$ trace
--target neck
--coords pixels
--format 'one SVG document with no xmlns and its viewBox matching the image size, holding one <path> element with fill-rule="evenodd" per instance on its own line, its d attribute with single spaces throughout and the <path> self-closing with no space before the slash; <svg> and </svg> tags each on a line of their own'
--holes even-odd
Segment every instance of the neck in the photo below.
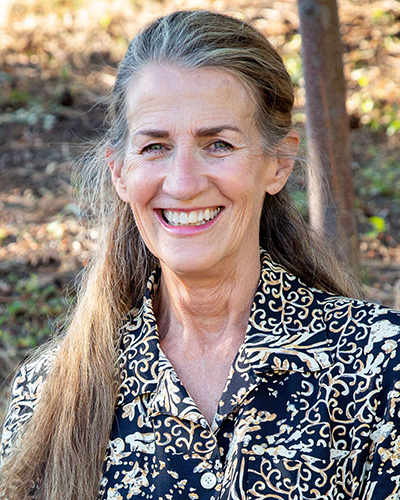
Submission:
<svg viewBox="0 0 400 500">
<path fill-rule="evenodd" d="M 160 288 L 155 301 L 154 308 L 157 319 L 161 341 L 166 340 L 170 341 L 172 336 L 184 343 L 189 342 L 196 345 L 210 346 L 220 342 L 226 336 L 230 337 L 235 336 L 244 338 L 251 307 L 258 282 L 260 273 L 260 256 L 257 248 L 257 253 L 247 259 L 245 265 L 241 262 L 227 270 L 219 272 L 214 271 L 202 276 L 179 276 L 162 264 L 162 274 Z"/>
</svg>

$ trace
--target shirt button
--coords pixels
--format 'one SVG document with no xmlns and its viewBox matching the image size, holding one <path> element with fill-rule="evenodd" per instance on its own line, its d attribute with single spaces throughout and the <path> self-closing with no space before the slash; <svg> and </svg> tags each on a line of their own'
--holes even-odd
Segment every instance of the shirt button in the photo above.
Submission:
<svg viewBox="0 0 400 500">
<path fill-rule="evenodd" d="M 210 472 L 206 472 L 201 476 L 200 481 L 200 483 L 203 488 L 208 489 L 212 489 L 216 485 L 217 481 L 216 475 L 214 473 Z"/>
</svg>

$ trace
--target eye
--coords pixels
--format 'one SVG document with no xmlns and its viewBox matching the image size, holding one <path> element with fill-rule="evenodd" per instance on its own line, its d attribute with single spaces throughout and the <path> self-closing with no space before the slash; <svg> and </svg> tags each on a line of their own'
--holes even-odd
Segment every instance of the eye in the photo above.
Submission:
<svg viewBox="0 0 400 500">
<path fill-rule="evenodd" d="M 151 156 L 159 156 L 166 152 L 168 150 L 167 148 L 164 144 L 160 143 L 154 143 L 147 145 L 141 149 L 141 153 L 142 155 Z"/>
<path fill-rule="evenodd" d="M 232 145 L 225 141 L 219 140 L 217 140 L 208 145 L 207 149 L 213 154 L 225 154 L 230 152 L 234 149 Z"/>
</svg>

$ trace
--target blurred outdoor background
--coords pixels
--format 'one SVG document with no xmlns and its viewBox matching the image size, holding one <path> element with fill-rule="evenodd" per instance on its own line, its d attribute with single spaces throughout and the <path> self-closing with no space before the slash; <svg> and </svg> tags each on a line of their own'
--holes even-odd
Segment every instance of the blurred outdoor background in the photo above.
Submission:
<svg viewBox="0 0 400 500">
<path fill-rule="evenodd" d="M 104 98 L 113 86 L 117 65 L 138 28 L 161 14 L 184 8 L 207 8 L 227 12 L 252 21 L 276 46 L 285 60 L 297 90 L 296 123 L 301 130 L 305 120 L 303 82 L 298 15 L 295 0 L 189 0 L 185 1 L 147 0 L 1 0 L 0 17 L 0 343 L 0 420 L 5 408 L 8 388 L 15 367 L 33 347 L 47 339 L 73 299 L 76 276 L 87 261 L 91 250 L 96 243 L 96 230 L 87 231 L 80 221 L 70 185 L 70 173 L 74 161 L 101 132 L 104 118 Z M 396 0 L 338 0 L 345 54 L 344 59 L 348 91 L 347 107 L 350 118 L 356 203 L 366 298 L 391 307 L 400 301 L 400 3 Z M 293 194 L 305 216 L 308 212 L 305 189 L 296 189 Z"/>
</svg>

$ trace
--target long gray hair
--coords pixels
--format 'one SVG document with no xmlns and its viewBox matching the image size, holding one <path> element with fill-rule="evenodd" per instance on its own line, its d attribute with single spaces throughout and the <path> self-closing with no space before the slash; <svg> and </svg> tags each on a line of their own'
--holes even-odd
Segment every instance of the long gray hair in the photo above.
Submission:
<svg viewBox="0 0 400 500">
<path fill-rule="evenodd" d="M 108 111 L 108 130 L 105 136 L 79 163 L 80 192 L 100 234 L 98 246 L 85 272 L 77 302 L 42 392 L 40 400 L 18 446 L 3 466 L 0 484 L 0 498 L 10 500 L 28 500 L 34 494 L 35 500 L 77 500 L 83 497 L 93 500 L 97 497 L 104 456 L 110 433 L 119 379 L 117 363 L 118 329 L 121 319 L 133 307 L 140 303 L 147 276 L 157 261 L 144 246 L 129 206 L 121 201 L 114 190 L 106 158 L 107 149 L 110 145 L 116 158 L 122 158 L 128 138 L 126 95 L 145 66 L 163 63 L 185 68 L 213 67 L 225 70 L 239 78 L 251 91 L 257 104 L 256 119 L 266 151 L 270 151 L 291 131 L 294 96 L 290 78 L 278 53 L 261 34 L 247 23 L 224 15 L 205 11 L 181 11 L 158 19 L 142 30 L 132 41 L 120 66 Z M 260 243 L 274 260 L 299 276 L 309 285 L 343 294 L 353 291 L 334 258 L 311 236 L 304 222 L 292 205 L 285 189 L 275 196 L 266 195 L 260 225 Z"/>
</svg>

